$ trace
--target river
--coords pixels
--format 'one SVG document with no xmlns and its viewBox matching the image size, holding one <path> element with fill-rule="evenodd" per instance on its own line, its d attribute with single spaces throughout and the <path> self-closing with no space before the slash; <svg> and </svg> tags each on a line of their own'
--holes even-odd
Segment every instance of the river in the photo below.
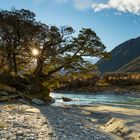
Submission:
<svg viewBox="0 0 140 140">
<path fill-rule="evenodd" d="M 64 92 L 60 93 L 51 93 L 51 96 L 55 99 L 55 103 L 53 105 L 57 106 L 58 105 L 92 105 L 99 104 L 115 106 L 120 107 L 126 108 L 130 108 L 139 109 L 140 111 L 140 98 L 128 95 L 118 95 L 111 93 L 113 94 L 109 93 L 103 94 L 104 93 L 92 94 L 94 93 L 89 94 L 85 93 L 81 93 L 75 94 L 77 93 L 71 93 Z M 62 96 L 67 97 L 73 99 L 74 99 L 74 101 L 68 102 L 63 102 L 62 97 Z"/>
</svg>

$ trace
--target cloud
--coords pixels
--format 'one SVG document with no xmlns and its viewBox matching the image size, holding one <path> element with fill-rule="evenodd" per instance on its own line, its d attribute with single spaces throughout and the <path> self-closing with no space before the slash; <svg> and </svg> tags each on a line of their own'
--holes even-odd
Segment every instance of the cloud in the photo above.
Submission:
<svg viewBox="0 0 140 140">
<path fill-rule="evenodd" d="M 140 0 L 32 0 L 39 3 L 40 2 L 49 1 L 53 1 L 59 3 L 65 3 L 73 5 L 76 9 L 81 10 L 92 9 L 96 12 L 98 12 L 102 10 L 116 9 L 118 11 L 113 14 L 115 15 L 119 15 L 120 17 L 123 12 L 126 13 L 131 13 L 136 15 L 140 15 Z"/>
<path fill-rule="evenodd" d="M 128 13 L 126 12 L 132 13 L 136 15 L 140 15 L 140 0 L 110 0 L 106 3 L 98 3 L 98 4 L 96 3 L 92 4 L 92 7 L 96 13 L 97 12 L 105 9 L 116 9 L 120 12 L 123 12 Z"/>
<path fill-rule="evenodd" d="M 91 8 L 92 3 L 93 5 L 93 0 L 73 0 L 73 3 L 76 8 L 76 9 L 81 10 L 83 10 Z"/>
</svg>

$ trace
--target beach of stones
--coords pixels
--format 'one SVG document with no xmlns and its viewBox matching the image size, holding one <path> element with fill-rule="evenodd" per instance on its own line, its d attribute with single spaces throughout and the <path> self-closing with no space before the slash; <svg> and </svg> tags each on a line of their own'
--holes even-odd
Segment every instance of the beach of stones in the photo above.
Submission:
<svg viewBox="0 0 140 140">
<path fill-rule="evenodd" d="M 106 135 L 98 130 L 93 122 L 87 118 L 82 116 L 76 115 L 76 112 L 74 113 L 72 108 L 66 108 L 54 106 L 40 106 L 27 104 L 19 103 L 6 103 L 6 102 L 0 104 L 0 140 L 110 140 L 110 138 Z"/>
</svg>

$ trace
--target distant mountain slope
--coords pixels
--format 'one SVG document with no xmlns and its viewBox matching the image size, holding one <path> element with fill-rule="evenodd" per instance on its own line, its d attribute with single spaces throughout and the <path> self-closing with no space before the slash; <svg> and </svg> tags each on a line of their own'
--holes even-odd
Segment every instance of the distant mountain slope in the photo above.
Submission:
<svg viewBox="0 0 140 140">
<path fill-rule="evenodd" d="M 123 66 L 123 67 L 118 70 L 118 72 L 139 72 L 140 74 L 140 56 L 131 61 L 127 64 Z"/>
<path fill-rule="evenodd" d="M 129 40 L 125 42 L 114 48 L 111 52 L 112 58 L 110 60 L 106 60 L 102 59 L 97 62 L 98 67 L 100 72 L 102 73 L 109 72 L 114 72 L 118 70 L 122 67 L 127 64 L 131 61 L 139 56 L 140 56 L 140 37 L 137 37 L 139 38 Z"/>
</svg>

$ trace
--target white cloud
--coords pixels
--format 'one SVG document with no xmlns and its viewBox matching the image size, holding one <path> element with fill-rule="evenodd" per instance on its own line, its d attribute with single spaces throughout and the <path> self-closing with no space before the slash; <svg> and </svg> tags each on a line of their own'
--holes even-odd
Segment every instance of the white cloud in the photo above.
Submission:
<svg viewBox="0 0 140 140">
<path fill-rule="evenodd" d="M 140 0 L 109 0 L 108 3 L 101 3 L 97 4 L 97 3 L 92 4 L 92 8 L 93 8 L 95 12 L 100 11 L 106 9 L 116 9 L 121 12 L 127 12 L 132 13 L 138 15 L 140 15 Z"/>
<path fill-rule="evenodd" d="M 122 13 L 123 12 L 128 13 L 128 12 L 136 15 L 140 15 L 140 0 L 32 0 L 34 1 L 40 3 L 38 2 L 50 1 L 54 1 L 60 3 L 65 3 L 72 4 L 76 9 L 81 10 L 92 9 L 96 12 L 103 10 L 110 9 L 115 9 L 119 12 L 115 12 L 114 15 L 121 15 Z"/>
<path fill-rule="evenodd" d="M 75 7 L 79 10 L 83 10 L 91 8 L 92 3 L 93 5 L 93 0 L 73 0 L 74 4 Z"/>
</svg>

